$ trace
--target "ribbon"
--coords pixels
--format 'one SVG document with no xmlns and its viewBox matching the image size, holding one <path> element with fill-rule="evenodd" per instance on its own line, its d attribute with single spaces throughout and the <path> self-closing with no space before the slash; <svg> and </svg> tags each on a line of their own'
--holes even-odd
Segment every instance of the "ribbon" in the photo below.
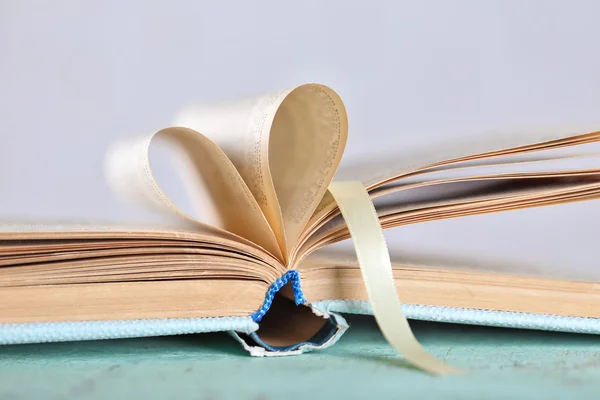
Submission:
<svg viewBox="0 0 600 400">
<path fill-rule="evenodd" d="M 416 339 L 404 314 L 395 286 L 390 257 L 381 226 L 370 196 L 361 182 L 355 181 L 331 182 L 329 189 L 339 207 L 350 232 L 366 289 L 375 318 L 383 335 L 396 351 L 418 368 L 435 375 L 443 375 L 451 373 L 458 373 L 463 372 L 451 366 L 436 358 L 425 350 Z"/>
</svg>

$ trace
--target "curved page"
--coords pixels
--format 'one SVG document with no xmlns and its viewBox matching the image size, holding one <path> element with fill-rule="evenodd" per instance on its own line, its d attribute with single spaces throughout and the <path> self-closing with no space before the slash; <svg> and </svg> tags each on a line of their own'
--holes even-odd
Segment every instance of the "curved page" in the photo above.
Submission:
<svg viewBox="0 0 600 400">
<path fill-rule="evenodd" d="M 113 146 L 108 154 L 106 165 L 107 178 L 112 189 L 123 198 L 138 204 L 150 207 L 183 222 L 196 222 L 199 230 L 216 229 L 233 233 L 254 243 L 281 259 L 281 254 L 277 242 L 269 225 L 248 188 L 229 159 L 218 147 L 202 134 L 187 128 L 167 128 L 149 136 L 132 138 L 119 142 Z M 159 187 L 152 173 L 148 153 L 152 141 L 160 137 L 169 140 L 179 152 L 181 158 L 185 159 L 196 173 L 194 177 L 188 173 L 188 189 L 197 188 L 192 194 L 194 199 L 203 209 L 201 220 L 196 220 L 178 208 Z M 192 178 L 197 178 L 196 185 L 191 182 Z"/>
<path fill-rule="evenodd" d="M 288 255 L 327 189 L 340 162 L 347 138 L 347 118 L 345 108 L 339 96 L 325 85 L 307 84 L 289 90 L 239 101 L 212 105 L 189 107 L 177 117 L 176 124 L 189 127 L 201 132 L 215 142 L 229 157 L 252 192 L 274 232 L 284 254 Z"/>
</svg>

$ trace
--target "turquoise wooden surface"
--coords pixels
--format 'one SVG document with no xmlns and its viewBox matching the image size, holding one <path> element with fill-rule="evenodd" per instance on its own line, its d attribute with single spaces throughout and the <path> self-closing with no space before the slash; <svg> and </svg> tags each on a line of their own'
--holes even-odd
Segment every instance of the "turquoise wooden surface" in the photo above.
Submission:
<svg viewBox="0 0 600 400">
<path fill-rule="evenodd" d="M 407 367 L 390 349 L 376 328 L 372 317 L 349 317 L 352 326 L 347 335 L 335 346 L 329 350 L 292 357 L 263 359 L 249 357 L 227 334 L 216 334 L 125 340 L 0 347 L 0 399 L 67 399 L 163 398 L 184 399 L 252 399 L 337 398 L 513 399 L 600 399 L 600 337 L 416 322 L 412 324 L 418 337 L 430 351 L 455 365 L 472 370 L 469 375 L 434 378 Z"/>
</svg>

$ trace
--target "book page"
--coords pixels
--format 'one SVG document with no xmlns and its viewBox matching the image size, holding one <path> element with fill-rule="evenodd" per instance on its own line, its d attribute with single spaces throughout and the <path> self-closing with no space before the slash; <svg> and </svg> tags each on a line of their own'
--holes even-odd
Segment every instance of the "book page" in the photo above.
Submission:
<svg viewBox="0 0 600 400">
<path fill-rule="evenodd" d="M 577 176 L 570 176 L 539 178 L 485 179 L 470 181 L 450 181 L 443 183 L 422 184 L 409 186 L 396 192 L 391 192 L 374 201 L 382 227 L 387 228 L 430 221 L 527 208 L 555 204 L 559 204 L 600 197 L 600 175 L 596 173 Z M 300 257 L 320 247 L 347 238 L 348 230 L 340 215 L 336 215 L 325 223 L 304 242 L 300 252 Z"/>
<path fill-rule="evenodd" d="M 596 282 L 600 281 L 600 271 L 597 267 L 596 220 L 598 204 L 592 201 L 559 205 L 555 207 L 535 207 L 516 211 L 475 215 L 464 218 L 441 219 L 425 223 L 419 223 L 383 230 L 390 250 L 392 262 L 424 268 L 428 267 L 467 271 L 492 272 L 509 275 L 524 275 L 549 278 Z M 323 254 L 341 257 L 342 265 L 354 257 L 352 242 L 348 239 L 322 248 L 307 257 L 306 261 Z M 548 227 L 540 232 L 540 226 Z"/>
<path fill-rule="evenodd" d="M 379 190 L 380 186 L 397 183 L 401 185 L 408 175 L 414 175 L 440 171 L 442 175 L 452 175 L 452 172 L 443 172 L 448 170 L 460 171 L 460 167 L 471 167 L 474 172 L 479 167 L 500 170 L 499 165 L 505 163 L 505 169 L 512 170 L 511 164 L 535 161 L 549 161 L 580 156 L 592 156 L 599 153 L 600 132 L 593 131 L 591 127 L 575 127 L 559 129 L 560 128 L 529 130 L 510 134 L 504 133 L 492 133 L 476 135 L 465 135 L 443 144 L 389 154 L 367 159 L 347 165 L 337 172 L 334 180 L 360 180 L 371 192 Z M 320 202 L 303 235 L 303 239 L 317 228 L 331 213 L 335 213 L 335 204 L 331 195 L 327 193 Z M 589 157 L 585 161 L 574 161 L 594 163 Z M 539 166 L 542 164 L 529 164 Z"/>
<path fill-rule="evenodd" d="M 372 190 L 371 194 L 375 197 L 413 185 L 424 183 L 429 184 L 447 181 L 486 179 L 502 179 L 506 177 L 523 177 L 556 175 L 579 174 L 584 172 L 595 173 L 600 172 L 600 153 L 581 156 L 568 157 L 555 159 L 545 159 L 534 161 L 511 162 L 502 164 L 473 165 L 463 166 L 462 162 L 455 167 L 428 170 L 408 175 Z"/>
<path fill-rule="evenodd" d="M 387 181 L 408 171 L 419 169 L 453 160 L 460 160 L 466 158 L 480 158 L 473 156 L 488 155 L 495 153 L 503 153 L 510 149 L 526 151 L 529 146 L 536 147 L 541 144 L 556 145 L 557 147 L 569 145 L 579 141 L 597 141 L 600 133 L 596 131 L 600 125 L 600 120 L 598 126 L 585 126 L 555 127 L 487 132 L 476 134 L 467 134 L 447 140 L 443 143 L 435 144 L 430 143 L 421 147 L 408 150 L 400 150 L 392 154 L 384 152 L 380 156 L 344 165 L 336 176 L 336 180 L 360 180 L 369 188 L 382 181 Z"/>
<path fill-rule="evenodd" d="M 214 105 L 188 107 L 176 119 L 176 124 L 193 128 L 210 138 L 227 154 L 252 192 L 275 234 L 284 254 L 288 254 L 296 242 L 308 220 L 324 195 L 341 159 L 347 137 L 347 117 L 342 101 L 334 91 L 322 85 L 308 84 L 292 89 L 256 98 Z"/>
<path fill-rule="evenodd" d="M 281 260 L 282 256 L 279 246 L 271 229 L 256 201 L 233 165 L 222 151 L 206 137 L 195 131 L 185 128 L 167 128 L 149 136 L 132 138 L 116 143 L 107 154 L 106 171 L 107 179 L 112 189 L 123 198 L 136 204 L 147 206 L 184 223 L 194 223 L 199 231 L 226 231 L 253 242 Z M 187 186 L 201 213 L 195 218 L 181 211 L 166 195 L 160 188 L 151 171 L 148 153 L 151 142 L 161 137 L 170 141 L 179 152 L 179 159 L 189 167 L 185 176 L 189 182 Z"/>
</svg>

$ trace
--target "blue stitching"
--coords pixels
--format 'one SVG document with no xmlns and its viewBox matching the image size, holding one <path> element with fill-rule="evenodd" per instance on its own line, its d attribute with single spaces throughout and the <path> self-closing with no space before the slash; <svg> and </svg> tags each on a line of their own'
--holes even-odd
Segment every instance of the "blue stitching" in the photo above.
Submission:
<svg viewBox="0 0 600 400">
<path fill-rule="evenodd" d="M 300 283 L 300 277 L 298 272 L 294 270 L 289 270 L 280 278 L 275 281 L 270 287 L 267 292 L 263 305 L 258 311 L 251 315 L 252 320 L 257 323 L 261 321 L 264 316 L 270 308 L 276 293 L 286 284 L 291 280 L 294 297 L 296 306 L 306 303 L 306 301 L 303 295 Z"/>
</svg>

